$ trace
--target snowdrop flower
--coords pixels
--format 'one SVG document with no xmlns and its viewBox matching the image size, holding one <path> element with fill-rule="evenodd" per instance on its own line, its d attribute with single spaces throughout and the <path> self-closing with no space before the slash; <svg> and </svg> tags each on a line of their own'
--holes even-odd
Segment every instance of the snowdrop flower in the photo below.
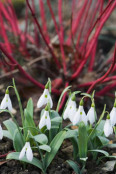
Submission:
<svg viewBox="0 0 116 174">
<path fill-rule="evenodd" d="M 45 108 L 45 110 L 40 120 L 39 127 L 39 129 L 43 128 L 45 125 L 49 131 L 51 128 L 51 122 L 48 109 Z M 46 107 L 47 107 L 47 106 L 46 105 Z"/>
<path fill-rule="evenodd" d="M 0 126 L 0 140 L 2 140 L 3 136 L 3 131 L 1 125 Z"/>
<path fill-rule="evenodd" d="M 91 106 L 91 107 L 88 112 L 87 114 L 87 118 L 91 125 L 95 122 L 96 118 L 95 111 L 95 107 L 93 102 Z"/>
<path fill-rule="evenodd" d="M 104 125 L 104 133 L 107 138 L 110 134 L 114 133 L 113 132 L 113 127 L 112 127 L 109 115 L 108 114 L 106 121 Z"/>
<path fill-rule="evenodd" d="M 0 109 L 4 109 L 8 108 L 9 111 L 12 111 L 12 106 L 11 99 L 10 98 L 8 89 L 7 89 L 4 97 L 1 103 L 0 108 Z"/>
<path fill-rule="evenodd" d="M 81 100 L 79 107 L 79 108 L 76 112 L 74 116 L 73 123 L 73 125 L 75 125 L 81 122 L 82 120 L 86 126 L 87 124 L 87 117 L 83 107 L 83 101 Z"/>
<path fill-rule="evenodd" d="M 26 154 L 27 159 L 30 161 L 32 161 L 33 157 L 33 153 L 31 147 L 30 146 L 30 142 L 26 142 L 20 153 L 19 157 L 20 161 L 24 156 Z"/>
<path fill-rule="evenodd" d="M 110 118 L 111 124 L 113 127 L 116 123 L 116 107 L 113 107 L 110 113 Z"/>
<path fill-rule="evenodd" d="M 45 87 L 43 94 L 42 94 L 37 103 L 37 108 L 40 108 L 45 105 L 49 103 L 50 104 L 50 108 L 54 107 L 53 106 L 52 98 L 51 97 L 49 91 L 47 87 Z"/>
<path fill-rule="evenodd" d="M 68 118 L 69 118 L 71 122 L 73 122 L 74 116 L 76 112 L 76 108 L 75 95 L 69 100 L 69 101 L 67 106 L 64 112 L 63 116 L 64 120 Z"/>
</svg>

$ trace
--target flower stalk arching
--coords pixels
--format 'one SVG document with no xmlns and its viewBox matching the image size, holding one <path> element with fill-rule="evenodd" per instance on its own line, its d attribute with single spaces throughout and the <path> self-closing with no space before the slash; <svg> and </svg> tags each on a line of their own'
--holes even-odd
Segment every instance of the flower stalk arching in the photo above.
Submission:
<svg viewBox="0 0 116 174">
<path fill-rule="evenodd" d="M 23 127 L 24 125 L 24 116 L 23 109 L 20 97 L 16 87 L 14 79 L 13 80 L 13 85 L 15 92 L 19 105 L 21 116 L 22 122 Z"/>
</svg>

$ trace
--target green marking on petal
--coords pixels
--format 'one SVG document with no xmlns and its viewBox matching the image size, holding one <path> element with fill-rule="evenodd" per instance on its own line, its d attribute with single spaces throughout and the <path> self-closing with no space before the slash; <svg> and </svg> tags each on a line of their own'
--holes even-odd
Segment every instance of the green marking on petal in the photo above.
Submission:
<svg viewBox="0 0 116 174">
<path fill-rule="evenodd" d="M 49 96 L 45 95 L 45 99 L 46 98 Z"/>
<path fill-rule="evenodd" d="M 80 115 L 82 115 L 82 112 L 80 112 Z"/>
<path fill-rule="evenodd" d="M 72 109 L 72 106 L 70 106 L 70 109 Z"/>
<path fill-rule="evenodd" d="M 47 119 L 47 116 L 45 116 L 45 119 Z"/>
<path fill-rule="evenodd" d="M 6 102 L 8 102 L 8 99 L 6 99 Z"/>
</svg>

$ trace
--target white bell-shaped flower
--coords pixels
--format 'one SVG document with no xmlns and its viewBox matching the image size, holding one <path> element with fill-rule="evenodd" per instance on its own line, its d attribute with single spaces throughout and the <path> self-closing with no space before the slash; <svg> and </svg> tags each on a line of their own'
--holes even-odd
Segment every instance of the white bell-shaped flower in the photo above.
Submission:
<svg viewBox="0 0 116 174">
<path fill-rule="evenodd" d="M 71 99 L 70 99 L 66 108 L 63 115 L 64 120 L 68 118 L 69 118 L 71 122 L 73 122 L 74 116 L 76 112 L 76 102 Z"/>
<path fill-rule="evenodd" d="M 82 120 L 86 126 L 87 124 L 87 117 L 85 112 L 83 106 L 79 105 L 79 109 L 76 111 L 73 121 L 73 125 L 75 125 L 81 122 Z"/>
<path fill-rule="evenodd" d="M 1 125 L 0 126 L 0 140 L 2 140 L 3 136 L 3 131 Z"/>
<path fill-rule="evenodd" d="M 51 122 L 49 114 L 49 111 L 45 110 L 40 120 L 39 125 L 39 129 L 43 128 L 45 125 L 49 131 L 51 128 Z"/>
<path fill-rule="evenodd" d="M 51 96 L 48 89 L 44 89 L 44 91 L 42 95 L 40 97 L 37 103 L 37 108 L 40 108 L 45 105 L 49 103 L 50 104 L 50 108 L 54 107 L 53 106 L 53 104 Z"/>
<path fill-rule="evenodd" d="M 110 118 L 111 124 L 113 127 L 116 123 L 116 107 L 113 107 L 110 113 Z"/>
<path fill-rule="evenodd" d="M 113 127 L 112 127 L 110 119 L 106 119 L 106 121 L 104 125 L 104 133 L 107 138 L 110 134 L 114 133 L 113 132 Z"/>
<path fill-rule="evenodd" d="M 19 157 L 20 161 L 25 155 L 26 153 L 26 158 L 30 161 L 32 161 L 33 157 L 33 153 L 31 147 L 30 146 L 30 142 L 26 142 L 20 153 Z"/>
<path fill-rule="evenodd" d="M 89 110 L 87 114 L 87 118 L 91 125 L 95 122 L 96 118 L 95 112 L 95 108 L 91 106 L 91 108 Z"/>
<path fill-rule="evenodd" d="M 4 97 L 1 103 L 0 108 L 0 109 L 4 109 L 8 108 L 9 111 L 12 112 L 12 103 L 9 95 L 9 91 L 7 89 Z"/>
</svg>

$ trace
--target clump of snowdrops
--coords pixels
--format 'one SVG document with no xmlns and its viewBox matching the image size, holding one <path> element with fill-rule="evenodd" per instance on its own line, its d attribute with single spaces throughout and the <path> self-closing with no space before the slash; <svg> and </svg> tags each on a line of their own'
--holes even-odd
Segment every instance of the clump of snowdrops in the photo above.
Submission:
<svg viewBox="0 0 116 174">
<path fill-rule="evenodd" d="M 38 114 L 38 125 L 35 125 L 33 114 L 33 103 L 32 98 L 28 100 L 26 108 L 23 110 L 20 97 L 16 87 L 14 79 L 13 80 L 13 86 L 8 86 L 6 90 L 5 96 L 2 101 L 0 107 L 0 112 L 7 112 L 10 114 L 11 118 L 3 122 L 7 130 L 3 130 L 0 125 L 0 139 L 6 137 L 12 140 L 15 152 L 9 153 L 6 159 L 13 159 L 22 161 L 26 163 L 29 163 L 39 168 L 45 174 L 48 168 L 62 144 L 65 139 L 69 139 L 72 143 L 73 147 L 73 160 L 67 159 L 68 164 L 71 166 L 76 173 L 82 173 L 89 155 L 92 155 L 93 159 L 99 161 L 104 157 L 113 158 L 107 152 L 103 150 L 103 147 L 108 146 L 109 142 L 108 136 L 113 133 L 113 128 L 115 131 L 116 117 L 116 100 L 115 100 L 113 108 L 111 112 L 106 111 L 106 104 L 101 115 L 98 120 L 97 117 L 94 99 L 94 92 L 90 95 L 79 91 L 71 92 L 70 87 L 65 88 L 60 97 L 57 105 L 56 110 L 53 110 L 53 102 L 51 96 L 51 82 L 49 78 L 42 95 L 41 95 L 37 103 L 37 108 L 41 109 L 40 117 Z M 15 92 L 19 105 L 21 118 L 22 122 L 22 126 L 20 127 L 15 117 L 12 113 L 12 103 L 9 94 L 9 88 L 13 88 Z M 58 113 L 59 109 L 63 96 L 65 92 L 69 92 L 69 96 L 61 115 Z M 84 108 L 84 98 L 89 97 L 91 101 L 91 105 L 89 110 L 87 114 L 85 113 Z M 80 93 L 83 96 L 77 109 L 76 96 Z M 63 120 L 70 119 L 70 124 L 63 128 Z M 38 153 L 38 157 L 34 157 L 34 152 Z M 72 129 L 73 125 L 77 125 L 75 129 Z M 102 154 L 98 159 L 98 153 Z M 104 116 L 106 116 L 106 120 L 103 120 Z M 80 164 L 81 168 L 76 164 Z"/>
</svg>

